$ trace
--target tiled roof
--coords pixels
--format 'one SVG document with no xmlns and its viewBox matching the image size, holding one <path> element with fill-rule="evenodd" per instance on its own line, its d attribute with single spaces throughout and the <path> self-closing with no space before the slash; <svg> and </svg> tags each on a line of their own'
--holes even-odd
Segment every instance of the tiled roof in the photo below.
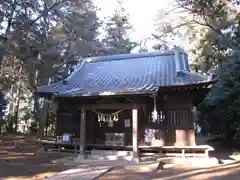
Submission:
<svg viewBox="0 0 240 180">
<path fill-rule="evenodd" d="M 52 93 L 56 93 L 61 96 L 73 96 L 71 95 L 87 96 L 103 94 L 111 94 L 128 93 L 132 94 L 149 92 L 155 90 L 160 87 L 171 86 L 179 86 L 184 85 L 197 84 L 210 81 L 207 76 L 192 72 L 190 72 L 187 58 L 187 54 L 179 50 L 175 49 L 164 53 L 145 53 L 131 54 L 107 56 L 97 57 L 85 59 L 82 65 L 79 66 L 72 75 L 65 80 L 65 84 L 61 81 L 49 86 L 43 86 L 38 88 L 38 92 Z"/>
</svg>

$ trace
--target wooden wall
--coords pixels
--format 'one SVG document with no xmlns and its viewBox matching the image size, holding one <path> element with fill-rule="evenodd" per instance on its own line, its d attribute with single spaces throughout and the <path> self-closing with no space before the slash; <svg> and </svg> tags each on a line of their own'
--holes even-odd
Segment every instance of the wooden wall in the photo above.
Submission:
<svg viewBox="0 0 240 180">
<path fill-rule="evenodd" d="M 192 107 L 193 109 L 192 92 L 170 92 L 163 94 L 165 95 L 160 94 L 157 99 L 158 120 L 156 122 L 152 122 L 152 112 L 154 107 L 153 98 L 149 96 L 131 96 L 127 98 L 121 97 L 113 98 L 115 97 L 99 98 L 82 99 L 80 98 L 71 98 L 59 99 L 59 105 L 56 131 L 58 136 L 64 133 L 74 134 L 78 138 L 80 134 L 80 126 L 81 116 L 80 108 L 82 104 L 95 104 L 108 103 L 113 105 L 117 102 L 125 103 L 129 100 L 146 105 L 138 110 L 139 130 L 139 144 L 143 143 L 145 134 L 145 129 L 149 128 L 161 130 L 165 132 L 166 140 L 169 143 L 166 145 L 174 145 L 176 141 L 176 130 L 193 130 L 193 118 Z M 125 145 L 132 145 L 132 123 L 131 127 L 124 127 L 124 119 L 128 119 L 132 122 L 132 112 L 130 109 L 122 111 L 119 115 L 119 121 L 114 123 L 114 127 L 108 127 L 107 123 L 98 124 L 97 115 L 94 111 L 90 110 L 86 112 L 87 129 L 86 130 L 86 144 L 103 144 L 105 139 L 105 133 L 125 133 Z M 107 112 L 115 112 L 120 109 L 112 109 Z M 95 111 L 103 112 L 107 110 L 99 109 Z"/>
<path fill-rule="evenodd" d="M 167 121 L 166 128 L 166 135 L 168 144 L 166 145 L 194 145 L 195 143 L 194 121 L 193 108 L 194 107 L 193 100 L 193 93 L 191 92 L 173 92 L 175 93 L 170 93 L 165 96 L 164 106 L 164 110 L 166 117 L 166 123 Z"/>
<path fill-rule="evenodd" d="M 77 110 L 73 111 L 69 109 L 67 110 L 61 111 L 56 114 L 58 114 L 57 116 L 56 131 L 56 135 L 59 136 L 60 136 L 65 133 L 73 134 L 74 136 L 79 137 L 80 133 L 80 128 L 81 114 L 79 110 Z"/>
<path fill-rule="evenodd" d="M 176 92 L 174 93 L 170 93 L 166 95 L 164 103 L 164 109 L 167 121 L 167 124 L 168 128 L 179 129 L 187 129 L 192 128 L 194 127 L 193 120 L 194 117 L 193 116 L 192 107 L 193 109 L 192 93 L 188 92 Z"/>
</svg>

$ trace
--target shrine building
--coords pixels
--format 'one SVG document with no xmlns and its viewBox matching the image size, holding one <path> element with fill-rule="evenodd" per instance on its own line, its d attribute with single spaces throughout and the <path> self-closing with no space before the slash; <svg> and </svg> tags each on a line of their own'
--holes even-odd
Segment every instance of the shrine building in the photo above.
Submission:
<svg viewBox="0 0 240 180">
<path fill-rule="evenodd" d="M 201 74 L 190 71 L 187 53 L 178 47 L 165 52 L 157 52 L 115 55 L 94 57 L 83 59 L 72 74 L 64 80 L 38 88 L 38 94 L 43 97 L 54 96 L 57 104 L 56 136 L 61 136 L 64 134 L 71 134 L 72 138 L 78 139 L 79 148 L 82 153 L 87 149 L 130 149 L 133 153 L 134 158 L 139 158 L 139 148 L 146 146 L 190 146 L 195 145 L 195 137 L 194 122 L 196 118 L 195 113 L 195 107 L 202 101 L 213 82 L 210 78 Z"/>
</svg>

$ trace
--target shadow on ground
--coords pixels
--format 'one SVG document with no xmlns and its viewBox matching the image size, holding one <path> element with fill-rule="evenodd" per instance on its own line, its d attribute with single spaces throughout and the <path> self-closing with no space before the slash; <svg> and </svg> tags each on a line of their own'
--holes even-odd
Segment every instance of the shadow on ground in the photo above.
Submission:
<svg viewBox="0 0 240 180">
<path fill-rule="evenodd" d="M 176 167 L 165 170 L 161 172 L 156 173 L 149 177 L 149 179 L 154 180 L 181 180 L 187 180 L 185 179 L 192 180 L 224 180 L 228 179 L 235 180 L 239 180 L 240 174 L 240 161 L 239 161 L 229 164 L 221 165 L 217 167 L 209 168 L 204 168 L 198 169 L 196 168 Z"/>
<path fill-rule="evenodd" d="M 51 160 L 63 157 L 63 155 L 55 153 L 34 153 L 40 149 L 34 138 L 30 138 L 9 136 L 6 137 L 1 135 L 0 140 L 0 178 L 13 180 L 14 179 L 18 180 L 23 179 L 33 179 L 35 180 L 42 179 L 47 176 L 51 176 L 57 173 L 68 169 L 74 166 L 59 165 L 49 164 Z"/>
<path fill-rule="evenodd" d="M 99 178 L 97 179 L 102 180 L 148 180 L 146 179 L 153 180 L 224 180 L 228 179 L 235 180 L 239 180 L 240 174 L 240 161 L 238 162 L 233 163 L 226 165 L 221 165 L 217 167 L 211 168 L 193 168 L 189 167 L 177 166 L 170 168 L 157 172 L 145 172 L 141 170 L 138 170 L 134 171 L 130 170 L 130 171 L 123 168 L 114 169 L 114 170 L 110 172 Z"/>
</svg>

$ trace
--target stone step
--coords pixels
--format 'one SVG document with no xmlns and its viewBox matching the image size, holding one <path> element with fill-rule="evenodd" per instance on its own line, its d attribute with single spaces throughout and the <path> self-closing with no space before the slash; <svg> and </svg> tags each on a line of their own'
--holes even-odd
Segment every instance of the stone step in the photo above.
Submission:
<svg viewBox="0 0 240 180">
<path fill-rule="evenodd" d="M 131 161 L 132 157 L 130 154 L 130 156 L 122 155 L 105 155 L 107 156 L 99 155 L 88 155 L 88 159 L 99 160 L 122 160 Z"/>
<path fill-rule="evenodd" d="M 77 179 L 86 180 L 90 180 L 95 179 L 101 175 L 101 174 L 106 173 L 106 172 L 111 170 L 113 168 L 110 166 L 98 166 L 94 167 L 86 166 L 79 166 L 79 167 L 72 169 L 67 170 L 57 174 L 56 175 L 51 177 L 45 178 L 45 180 L 62 180 L 60 179 L 69 180 Z"/>
<path fill-rule="evenodd" d="M 204 157 L 196 158 L 193 157 L 189 158 L 179 158 L 173 157 L 175 158 L 158 158 L 158 161 L 160 161 L 164 163 L 165 164 L 170 164 L 181 165 L 195 167 L 203 167 L 203 168 L 216 166 L 219 165 L 219 160 L 216 158 L 202 158 Z"/>
<path fill-rule="evenodd" d="M 113 155 L 120 156 L 129 156 L 133 154 L 132 151 L 121 151 L 107 150 L 92 150 L 91 153 L 91 155 L 96 155 L 109 156 Z"/>
</svg>

